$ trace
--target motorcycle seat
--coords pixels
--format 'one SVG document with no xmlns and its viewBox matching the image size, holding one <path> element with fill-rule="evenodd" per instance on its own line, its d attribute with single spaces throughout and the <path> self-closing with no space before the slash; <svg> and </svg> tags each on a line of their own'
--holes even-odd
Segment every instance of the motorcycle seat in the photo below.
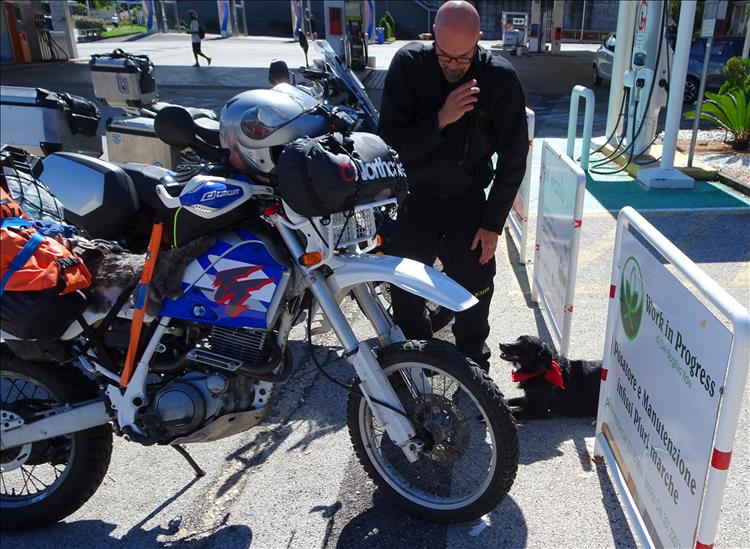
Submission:
<svg viewBox="0 0 750 549">
<path fill-rule="evenodd" d="M 163 216 L 167 216 L 170 211 L 164 204 L 158 196 L 156 192 L 156 186 L 160 184 L 164 185 L 168 192 L 174 196 L 179 195 L 183 187 L 179 182 L 169 183 L 169 176 L 173 173 L 169 170 L 155 165 L 135 163 L 124 163 L 119 165 L 131 179 L 139 199 L 140 203 Z"/>
<path fill-rule="evenodd" d="M 201 118 L 193 120 L 195 123 L 196 133 L 201 139 L 210 145 L 217 147 L 221 147 L 219 133 L 219 129 L 220 125 L 218 121 L 207 118 Z"/>
<path fill-rule="evenodd" d="M 178 106 L 186 110 L 194 120 L 202 119 L 211 120 L 217 120 L 217 116 L 215 112 L 210 109 L 191 107 L 186 107 L 165 102 L 158 102 L 148 106 L 148 110 L 149 110 L 157 114 L 164 108 L 172 106 Z"/>
</svg>

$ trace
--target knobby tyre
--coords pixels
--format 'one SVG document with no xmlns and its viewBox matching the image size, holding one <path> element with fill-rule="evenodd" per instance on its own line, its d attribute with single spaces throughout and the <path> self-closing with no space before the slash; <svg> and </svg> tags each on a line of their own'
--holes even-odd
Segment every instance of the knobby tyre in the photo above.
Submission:
<svg viewBox="0 0 750 549">
<path fill-rule="evenodd" d="M 108 424 L 91 429 L 6 450 L 0 456 L 2 471 L 0 481 L 0 530 L 22 530 L 36 528 L 56 522 L 74 513 L 94 494 L 107 472 L 112 450 L 112 431 Z M 55 364 L 22 361 L 3 351 L 3 364 L 0 373 L 0 407 L 28 421 L 31 417 L 40 418 L 39 413 L 52 406 L 83 401 L 97 396 L 97 387 L 81 373 L 72 368 Z"/>
<path fill-rule="evenodd" d="M 411 417 L 418 422 L 418 435 L 427 442 L 416 464 L 409 464 L 401 450 L 393 443 L 374 417 L 366 400 L 354 392 L 350 393 L 347 409 L 347 422 L 351 440 L 360 463 L 379 489 L 407 511 L 429 521 L 445 523 L 474 520 L 493 510 L 508 493 L 516 476 L 519 454 L 517 430 L 513 417 L 498 388 L 479 367 L 450 344 L 437 340 L 425 341 L 409 341 L 391 345 L 378 351 L 379 362 Z M 409 388 L 402 372 L 408 372 L 412 382 Z M 352 389 L 359 389 L 359 380 L 355 378 Z"/>
</svg>

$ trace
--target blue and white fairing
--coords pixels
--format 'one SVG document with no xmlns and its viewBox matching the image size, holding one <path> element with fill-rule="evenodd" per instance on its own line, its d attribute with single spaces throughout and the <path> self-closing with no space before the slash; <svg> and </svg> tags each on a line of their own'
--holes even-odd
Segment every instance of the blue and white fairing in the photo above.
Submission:
<svg viewBox="0 0 750 549">
<path fill-rule="evenodd" d="M 184 294 L 176 300 L 164 299 L 161 315 L 189 321 L 228 327 L 243 327 L 266 329 L 272 327 L 277 311 L 290 277 L 289 270 L 272 256 L 264 242 L 254 234 L 244 229 L 237 229 L 220 235 L 213 247 L 188 265 L 182 283 Z"/>
</svg>

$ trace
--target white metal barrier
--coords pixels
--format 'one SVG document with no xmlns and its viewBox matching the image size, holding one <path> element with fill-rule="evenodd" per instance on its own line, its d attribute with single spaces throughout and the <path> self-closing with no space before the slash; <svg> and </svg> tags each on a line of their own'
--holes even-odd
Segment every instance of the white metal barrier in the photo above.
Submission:
<svg viewBox="0 0 750 549">
<path fill-rule="evenodd" d="M 580 98 L 585 99 L 585 107 L 580 165 L 584 171 L 588 169 L 595 103 L 594 95 L 592 90 L 580 85 L 576 85 L 571 92 L 567 138 L 567 156 L 574 158 L 575 139 L 577 131 L 578 108 Z"/>
<path fill-rule="evenodd" d="M 586 184 L 585 172 L 571 158 L 548 141 L 543 140 L 534 265 L 532 284 L 532 302 L 541 301 L 550 320 L 551 331 L 559 345 L 560 352 L 564 355 L 568 353 L 572 319 L 583 208 Z"/>
<path fill-rule="evenodd" d="M 650 547 L 712 547 L 716 539 L 720 510 L 750 364 L 750 313 L 632 208 L 626 207 L 618 215 L 596 435 L 596 455 L 604 455 L 643 545 Z M 728 322 L 723 322 L 697 298 L 700 293 Z M 690 283 L 690 290 L 664 266 L 667 262 Z"/>
<path fill-rule="evenodd" d="M 519 248 L 520 262 L 525 265 L 528 261 L 527 253 L 528 237 L 528 225 L 529 205 L 531 190 L 531 178 L 534 132 L 535 128 L 535 112 L 526 107 L 526 115 L 527 121 L 529 150 L 527 155 L 526 170 L 523 180 L 513 203 L 508 219 L 508 225 L 518 244 Z"/>
</svg>

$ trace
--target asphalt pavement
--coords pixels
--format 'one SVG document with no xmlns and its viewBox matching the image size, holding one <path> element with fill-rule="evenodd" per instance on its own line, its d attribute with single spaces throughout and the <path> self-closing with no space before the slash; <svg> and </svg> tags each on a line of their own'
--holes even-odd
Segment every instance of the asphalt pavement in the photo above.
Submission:
<svg viewBox="0 0 750 549">
<path fill-rule="evenodd" d="M 446 526 L 425 523 L 402 512 L 371 484 L 353 454 L 345 422 L 345 392 L 321 376 L 308 357 L 301 328 L 292 332 L 296 370 L 291 380 L 275 391 L 273 410 L 259 428 L 213 443 L 187 447 L 208 474 L 197 480 L 186 462 L 170 448 L 144 447 L 117 439 L 111 467 L 102 487 L 78 512 L 56 526 L 26 533 L 0 533 L 2 549 L 37 547 L 176 547 L 227 548 L 342 547 L 476 548 L 523 547 L 631 547 L 638 546 L 606 467 L 593 457 L 594 418 L 559 418 L 519 422 L 520 466 L 512 491 L 493 513 L 474 523 Z M 305 63 L 297 44 L 277 39 L 240 39 L 208 41 L 203 48 L 214 60 L 212 67 L 195 68 L 185 37 L 161 37 L 134 42 L 79 44 L 82 56 L 123 46 L 134 53 L 149 53 L 157 64 L 157 76 L 164 100 L 217 108 L 237 90 L 265 86 L 265 68 L 270 58 L 286 58 L 290 66 Z M 643 207 L 640 212 L 741 303 L 750 307 L 750 208 L 738 197 L 733 208 L 694 206 L 688 211 L 658 201 Z M 601 359 L 603 352 L 616 211 L 638 197 L 630 193 L 604 198 L 590 194 L 584 218 L 570 358 Z M 511 365 L 499 359 L 497 344 L 527 333 L 551 339 L 541 309 L 530 301 L 531 266 L 519 265 L 517 244 L 506 234 L 502 235 L 496 255 L 498 266 L 490 320 L 491 376 L 508 398 L 521 394 L 510 378 Z M 538 127 L 548 136 L 564 136 L 570 82 L 587 83 L 589 68 L 586 54 L 569 53 L 567 70 L 556 60 L 528 58 L 529 72 L 519 71 L 529 98 L 536 98 Z M 750 400 L 747 387 L 715 547 L 750 547 Z M 2 84 L 36 85 L 90 96 L 85 63 L 3 70 Z M 359 312 L 350 306 L 344 311 L 361 338 L 373 335 Z M 329 334 L 318 337 L 320 362 L 333 357 L 338 345 Z M 340 360 L 328 369 L 340 382 L 352 379 L 352 368 Z M 536 83 L 534 75 L 553 69 L 568 73 L 561 84 L 551 77 Z M 394 45 L 372 48 L 380 66 L 396 50 Z M 597 91 L 597 104 L 606 106 L 606 90 Z M 436 336 L 452 340 L 448 328 Z"/>
</svg>

